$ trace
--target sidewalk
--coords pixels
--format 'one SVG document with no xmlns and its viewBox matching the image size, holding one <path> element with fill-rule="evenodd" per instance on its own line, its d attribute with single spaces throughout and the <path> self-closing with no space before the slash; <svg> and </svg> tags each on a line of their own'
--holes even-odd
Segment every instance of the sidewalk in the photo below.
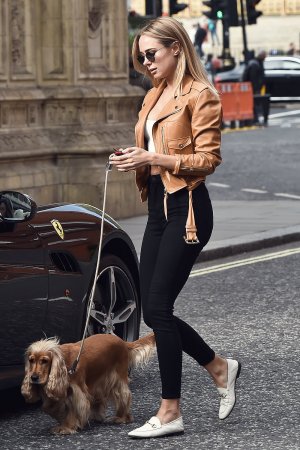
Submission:
<svg viewBox="0 0 300 450">
<path fill-rule="evenodd" d="M 210 260 L 217 258 L 224 257 L 243 252 L 256 250 L 294 241 L 300 240 L 300 200 L 283 200 L 269 201 L 213 201 L 214 215 L 214 230 L 210 241 L 201 253 L 199 257 L 198 261 Z M 128 233 L 132 240 L 139 256 L 144 229 L 147 219 L 146 215 L 127 219 L 123 219 L 118 222 L 123 229 Z"/>
</svg>

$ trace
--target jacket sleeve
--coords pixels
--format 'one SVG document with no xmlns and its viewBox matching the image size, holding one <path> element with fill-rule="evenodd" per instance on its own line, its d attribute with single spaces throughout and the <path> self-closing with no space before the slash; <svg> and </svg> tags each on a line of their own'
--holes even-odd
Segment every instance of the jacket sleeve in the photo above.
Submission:
<svg viewBox="0 0 300 450">
<path fill-rule="evenodd" d="M 187 154 L 175 153 L 177 161 L 173 174 L 177 175 L 204 176 L 213 173 L 222 160 L 220 153 L 221 137 L 222 108 L 219 97 L 207 88 L 201 91 L 192 107 L 191 122 L 191 127 L 193 143 L 193 153 Z"/>
</svg>

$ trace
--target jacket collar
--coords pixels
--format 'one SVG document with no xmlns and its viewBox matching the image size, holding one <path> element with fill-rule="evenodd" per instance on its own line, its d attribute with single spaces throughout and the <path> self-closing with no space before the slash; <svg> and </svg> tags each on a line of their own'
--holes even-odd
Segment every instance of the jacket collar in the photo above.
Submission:
<svg viewBox="0 0 300 450">
<path fill-rule="evenodd" d="M 182 87 L 180 95 L 184 95 L 189 94 L 191 89 L 194 82 L 194 80 L 191 75 L 186 74 L 183 78 L 182 83 Z M 166 81 L 162 81 L 159 85 L 158 87 L 153 89 L 153 94 L 152 98 L 155 98 L 155 102 L 161 94 L 164 89 L 166 85 Z M 174 97 L 177 98 L 178 96 Z"/>
<path fill-rule="evenodd" d="M 170 99 L 166 104 L 158 116 L 156 122 L 172 114 L 176 111 L 177 102 L 180 96 L 186 95 L 190 93 L 194 80 L 191 75 L 185 75 L 182 81 L 182 88 L 181 93 L 174 98 Z M 147 103 L 144 107 L 143 112 L 142 121 L 144 122 L 150 111 L 153 107 L 162 93 L 166 85 L 164 80 L 158 87 L 153 89 L 153 90 L 149 95 L 149 99 Z"/>
<path fill-rule="evenodd" d="M 190 93 L 192 86 L 194 82 L 194 80 L 191 75 L 185 75 L 182 81 L 182 90 L 181 95 L 186 95 Z"/>
</svg>

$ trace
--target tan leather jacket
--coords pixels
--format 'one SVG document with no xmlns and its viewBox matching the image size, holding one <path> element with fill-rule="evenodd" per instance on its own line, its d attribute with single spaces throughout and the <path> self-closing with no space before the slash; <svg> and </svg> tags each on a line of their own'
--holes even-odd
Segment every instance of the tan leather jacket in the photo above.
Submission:
<svg viewBox="0 0 300 450">
<path fill-rule="evenodd" d="M 183 80 L 181 94 L 167 102 L 153 126 L 153 136 L 156 152 L 164 154 L 176 155 L 177 159 L 176 166 L 173 172 L 161 167 L 161 177 L 167 194 L 171 194 L 185 187 L 190 191 L 190 205 L 187 223 L 187 231 L 186 242 L 197 242 L 196 230 L 192 205 L 192 190 L 205 180 L 206 176 L 212 173 L 221 162 L 220 150 L 221 136 L 220 128 L 222 119 L 222 112 L 220 100 L 205 84 L 194 80 L 191 76 L 186 75 Z M 150 90 L 145 97 L 135 129 L 136 146 L 145 148 L 145 138 L 144 133 L 147 116 L 157 101 L 166 84 L 162 83 L 158 87 Z M 141 195 L 142 202 L 146 200 L 148 192 L 147 181 L 150 171 L 150 166 L 145 166 L 136 170 L 136 182 Z"/>
</svg>

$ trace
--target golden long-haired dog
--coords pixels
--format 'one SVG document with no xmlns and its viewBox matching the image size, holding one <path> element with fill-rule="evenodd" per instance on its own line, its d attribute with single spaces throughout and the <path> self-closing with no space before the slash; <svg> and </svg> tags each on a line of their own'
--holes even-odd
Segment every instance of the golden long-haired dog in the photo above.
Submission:
<svg viewBox="0 0 300 450">
<path fill-rule="evenodd" d="M 147 363 L 155 350 L 155 339 L 153 333 L 133 342 L 126 342 L 114 335 L 104 334 L 98 334 L 86 338 L 76 371 L 72 375 L 68 372 L 78 355 L 81 342 L 60 345 L 57 338 L 45 339 L 35 342 L 28 347 L 25 354 L 25 375 L 21 389 L 22 394 L 27 402 L 36 402 L 41 399 L 43 410 L 58 421 L 59 425 L 52 428 L 51 432 L 61 434 L 71 434 L 84 427 L 89 420 L 105 421 L 105 410 L 110 400 L 114 403 L 116 411 L 115 416 L 108 420 L 114 423 L 127 423 L 133 420 L 130 413 L 131 397 L 129 386 L 128 372 L 129 368 Z"/>
</svg>

